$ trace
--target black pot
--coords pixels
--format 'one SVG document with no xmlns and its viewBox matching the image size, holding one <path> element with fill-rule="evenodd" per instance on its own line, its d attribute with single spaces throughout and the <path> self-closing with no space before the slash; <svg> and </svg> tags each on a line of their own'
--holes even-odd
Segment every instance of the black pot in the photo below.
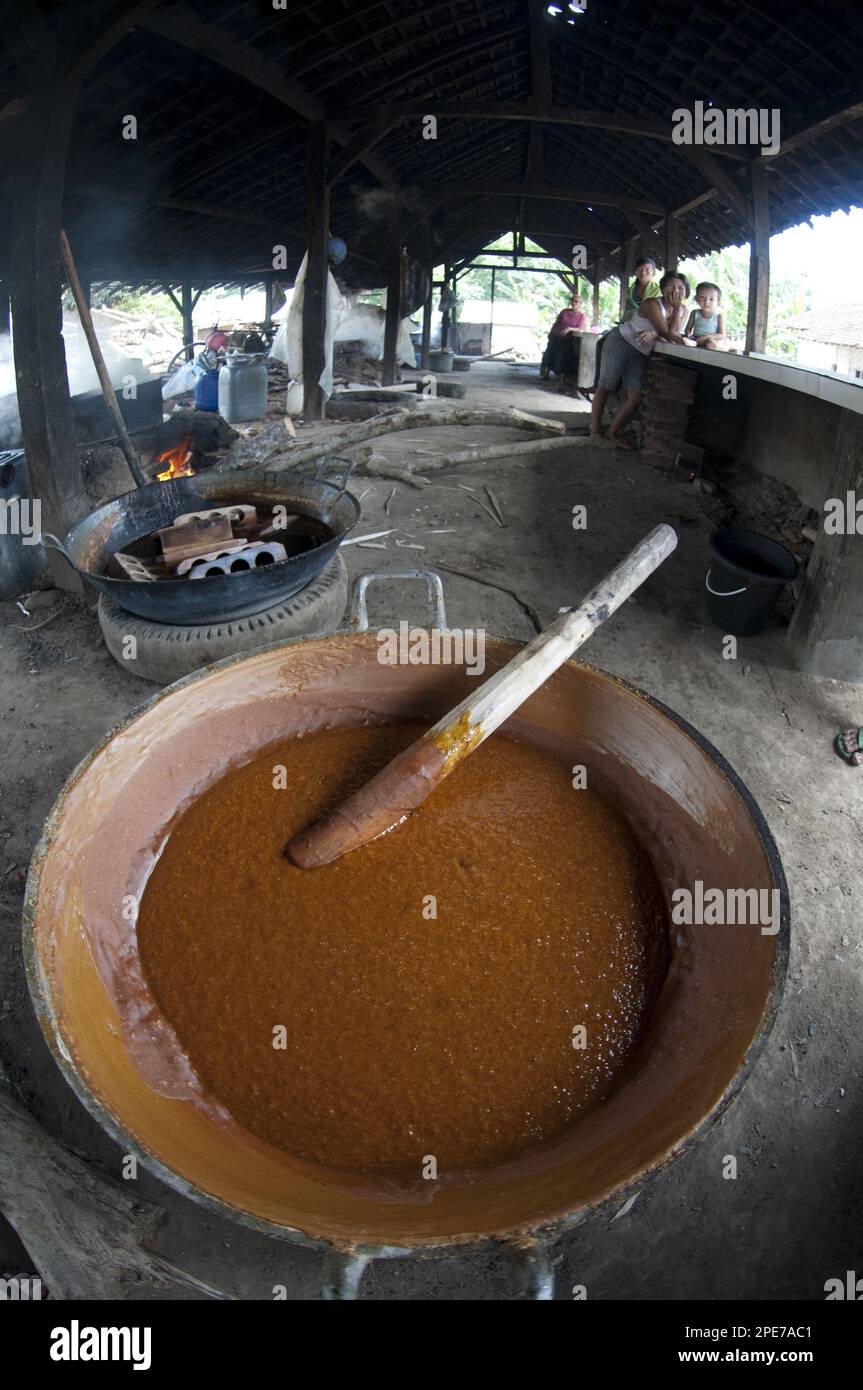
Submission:
<svg viewBox="0 0 863 1390">
<path fill-rule="evenodd" d="M 191 625 L 246 617 L 284 600 L 306 586 L 326 565 L 361 515 L 358 500 L 345 490 L 347 471 L 338 485 L 319 478 L 305 480 L 289 473 L 236 471 L 209 473 L 151 483 L 118 498 L 78 521 L 62 541 L 46 532 L 44 541 L 60 551 L 78 574 L 129 612 L 158 622 Z M 327 528 L 331 538 L 305 552 L 257 569 L 194 581 L 179 579 L 137 582 L 109 577 L 105 571 L 113 554 L 173 522 L 178 515 L 204 507 L 253 502 L 271 506 L 280 505 Z"/>
</svg>

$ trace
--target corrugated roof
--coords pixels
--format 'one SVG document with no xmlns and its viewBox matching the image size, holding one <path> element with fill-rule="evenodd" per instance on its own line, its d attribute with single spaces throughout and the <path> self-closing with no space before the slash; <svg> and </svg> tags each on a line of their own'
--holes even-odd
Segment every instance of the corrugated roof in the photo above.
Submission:
<svg viewBox="0 0 863 1390">
<path fill-rule="evenodd" d="M 712 175 L 667 138 L 675 108 L 701 102 L 780 111 L 786 152 L 767 162 L 773 232 L 854 203 L 863 189 L 863 122 L 833 123 L 837 111 L 863 101 L 863 6 L 857 0 L 775 4 L 757 0 L 589 0 L 586 14 L 542 16 L 553 104 L 573 119 L 524 120 L 534 83 L 528 0 L 319 0 L 278 8 L 251 0 L 188 0 L 137 7 L 141 18 L 94 67 L 82 85 L 70 147 L 64 217 L 81 269 L 94 279 L 234 279 L 271 269 L 273 244 L 286 244 L 290 277 L 304 249 L 308 121 L 328 117 L 336 153 L 388 109 L 395 121 L 332 188 L 331 229 L 350 245 L 343 273 L 355 283 L 380 284 L 385 202 L 381 182 L 397 180 L 408 247 L 419 259 L 463 259 L 518 222 L 545 249 L 569 261 L 573 242 L 584 241 L 592 257 L 610 256 L 639 230 L 662 246 L 654 227 L 664 209 L 686 209 L 680 220 L 680 255 L 697 255 L 750 237 L 739 203 L 746 194 L 748 150 L 708 149 L 726 183 L 708 197 Z M 39 101 L 39 80 L 20 56 L 0 72 L 10 101 Z M 541 159 L 543 183 L 565 191 L 561 198 L 521 198 L 515 187 Z M 71 42 L 84 22 L 86 6 L 65 7 L 41 0 L 59 34 L 65 22 Z M 15 115 L 2 125 L 4 159 L 14 158 Z M 571 191 L 593 191 L 624 203 L 572 201 Z M 423 139 L 422 114 L 438 114 L 437 139 Z M 483 110 L 504 103 L 515 119 L 485 119 Z M 122 139 L 123 118 L 137 115 L 137 140 Z M 435 237 L 429 245 L 423 214 L 431 214 Z"/>
</svg>

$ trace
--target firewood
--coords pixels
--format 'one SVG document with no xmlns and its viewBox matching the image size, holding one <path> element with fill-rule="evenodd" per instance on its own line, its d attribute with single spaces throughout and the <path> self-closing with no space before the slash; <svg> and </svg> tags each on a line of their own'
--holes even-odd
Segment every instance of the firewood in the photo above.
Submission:
<svg viewBox="0 0 863 1390">
<path fill-rule="evenodd" d="M 234 539 L 230 518 L 226 514 L 160 529 L 157 534 L 162 546 L 163 555 L 168 568 L 174 570 L 181 561 L 218 549 L 227 549 Z"/>
</svg>

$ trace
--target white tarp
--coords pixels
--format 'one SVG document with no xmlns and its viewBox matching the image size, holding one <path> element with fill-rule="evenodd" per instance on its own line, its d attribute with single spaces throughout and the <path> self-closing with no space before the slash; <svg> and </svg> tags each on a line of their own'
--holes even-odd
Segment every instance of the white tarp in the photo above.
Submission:
<svg viewBox="0 0 863 1390">
<path fill-rule="evenodd" d="M 326 366 L 319 382 L 328 398 L 332 393 L 332 342 L 360 341 L 367 356 L 376 361 L 383 361 L 385 322 L 385 309 L 375 305 L 353 304 L 342 295 L 331 272 L 328 276 L 325 341 Z M 292 380 L 300 380 L 302 376 L 302 329 L 303 289 L 308 259 L 304 256 L 296 280 L 289 311 L 275 335 L 270 355 L 278 360 L 286 363 Z M 406 366 L 415 366 L 415 353 L 410 337 L 410 319 L 403 319 L 399 326 L 396 351 L 397 361 Z"/>
<path fill-rule="evenodd" d="M 307 253 L 303 258 L 295 282 L 289 311 L 276 333 L 269 355 L 287 364 L 292 381 L 302 381 L 302 326 L 304 291 L 307 262 Z M 333 393 L 333 347 L 334 329 L 346 303 L 332 274 L 328 272 L 324 344 L 325 362 L 319 381 L 326 399 Z"/>
</svg>

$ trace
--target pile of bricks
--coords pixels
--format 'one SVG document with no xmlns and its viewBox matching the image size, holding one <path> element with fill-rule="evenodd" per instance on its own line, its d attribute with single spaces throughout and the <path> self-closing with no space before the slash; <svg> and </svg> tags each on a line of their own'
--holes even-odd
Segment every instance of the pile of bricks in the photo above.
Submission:
<svg viewBox="0 0 863 1390">
<path fill-rule="evenodd" d="M 696 372 L 672 366 L 654 356 L 650 361 L 647 393 L 642 412 L 642 445 L 646 463 L 667 467 L 674 464 L 683 447 L 690 406 L 693 401 L 697 376 Z"/>
</svg>

